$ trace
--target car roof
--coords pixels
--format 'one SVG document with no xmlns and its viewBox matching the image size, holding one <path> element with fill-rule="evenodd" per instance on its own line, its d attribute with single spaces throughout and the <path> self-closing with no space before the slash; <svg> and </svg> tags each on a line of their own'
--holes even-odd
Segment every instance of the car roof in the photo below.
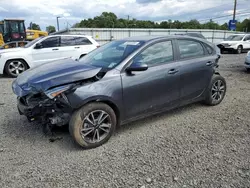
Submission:
<svg viewBox="0 0 250 188">
<path fill-rule="evenodd" d="M 142 41 L 146 41 L 144 42 L 158 39 L 170 38 L 172 38 L 175 36 L 171 35 L 164 36 L 156 35 L 147 35 L 143 36 L 136 36 L 128 37 L 120 40 L 135 41 L 135 40 Z"/>
<path fill-rule="evenodd" d="M 134 41 L 141 41 L 148 42 L 157 40 L 166 39 L 173 39 L 180 38 L 193 39 L 203 41 L 204 39 L 191 36 L 185 35 L 180 35 L 176 34 L 178 35 L 153 35 L 139 36 L 135 36 L 122 39 L 119 40 Z"/>
<path fill-rule="evenodd" d="M 237 35 L 242 36 L 247 35 L 247 33 L 245 34 L 233 34 L 233 33 L 230 35 Z"/>
<path fill-rule="evenodd" d="M 69 36 L 73 37 L 71 36 L 76 37 L 88 37 L 92 38 L 93 37 L 89 35 L 75 34 L 63 34 L 59 35 L 61 34 L 57 34 L 55 35 L 50 35 L 46 37 L 50 37 L 61 36 Z"/>
</svg>

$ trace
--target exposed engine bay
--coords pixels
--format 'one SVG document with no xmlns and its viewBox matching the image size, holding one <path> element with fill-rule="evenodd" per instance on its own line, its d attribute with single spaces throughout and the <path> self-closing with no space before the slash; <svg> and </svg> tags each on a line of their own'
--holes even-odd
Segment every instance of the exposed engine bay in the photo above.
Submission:
<svg viewBox="0 0 250 188">
<path fill-rule="evenodd" d="M 57 86 L 54 86 L 43 92 L 35 93 L 37 92 L 31 92 L 27 95 L 18 97 L 18 108 L 20 115 L 25 115 L 30 122 L 37 121 L 43 125 L 44 129 L 43 129 L 45 133 L 51 132 L 52 128 L 56 126 L 62 126 L 68 124 L 74 109 L 72 108 L 67 96 L 68 93 L 72 93 L 75 90 L 80 87 L 97 81 L 103 78 L 106 73 L 104 70 L 99 72 L 94 76 L 90 78 L 83 80 L 73 82 Z"/>
</svg>

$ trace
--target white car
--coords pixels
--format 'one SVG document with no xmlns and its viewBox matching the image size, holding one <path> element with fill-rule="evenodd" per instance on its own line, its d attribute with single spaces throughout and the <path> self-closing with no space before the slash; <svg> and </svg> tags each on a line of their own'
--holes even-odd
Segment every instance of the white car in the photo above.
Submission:
<svg viewBox="0 0 250 188">
<path fill-rule="evenodd" d="M 221 54 L 222 53 L 225 51 L 233 51 L 239 54 L 243 52 L 241 51 L 245 51 L 250 49 L 250 34 L 234 34 L 232 35 L 231 35 L 223 41 L 222 42 L 218 44 L 218 46 L 221 50 Z"/>
<path fill-rule="evenodd" d="M 68 58 L 78 59 L 85 55 L 100 46 L 91 36 L 81 35 L 52 35 L 50 36 L 37 38 L 26 45 L 25 47 L 21 48 L 8 49 L 0 50 L 0 74 L 6 74 L 12 77 L 17 77 L 21 73 L 30 68 L 52 61 Z"/>
</svg>

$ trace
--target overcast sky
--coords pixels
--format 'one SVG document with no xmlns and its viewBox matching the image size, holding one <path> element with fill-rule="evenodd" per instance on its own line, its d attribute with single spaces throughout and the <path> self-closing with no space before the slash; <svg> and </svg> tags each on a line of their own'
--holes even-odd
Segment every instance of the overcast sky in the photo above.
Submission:
<svg viewBox="0 0 250 188">
<path fill-rule="evenodd" d="M 156 21 L 168 20 L 168 19 L 184 21 L 192 19 L 196 19 L 201 20 L 231 14 L 233 11 L 233 6 L 234 0 L 0 0 L 0 19 L 9 18 L 22 18 L 26 20 L 26 25 L 28 25 L 30 21 L 32 21 L 40 25 L 44 30 L 47 25 L 52 25 L 56 26 L 56 16 L 61 16 L 60 23 L 60 28 L 65 28 L 67 22 L 71 25 L 83 19 L 92 18 L 100 14 L 105 11 L 110 12 L 114 12 L 119 17 L 126 18 L 129 14 L 130 18 L 141 19 Z M 237 17 L 237 19 L 242 20 L 245 18 L 250 18 L 250 0 L 238 0 L 237 11 L 243 15 Z M 232 17 L 226 17 L 226 18 L 214 20 L 215 21 L 221 23 L 229 20 Z M 249 13 L 249 14 L 245 15 L 241 13 Z"/>
</svg>

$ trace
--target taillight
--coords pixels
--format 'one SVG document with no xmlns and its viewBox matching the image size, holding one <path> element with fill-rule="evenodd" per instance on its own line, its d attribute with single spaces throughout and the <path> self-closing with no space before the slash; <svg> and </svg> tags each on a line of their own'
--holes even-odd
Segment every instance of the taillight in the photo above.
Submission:
<svg viewBox="0 0 250 188">
<path fill-rule="evenodd" d="M 101 46 L 99 45 L 95 46 L 98 48 Z"/>
</svg>

